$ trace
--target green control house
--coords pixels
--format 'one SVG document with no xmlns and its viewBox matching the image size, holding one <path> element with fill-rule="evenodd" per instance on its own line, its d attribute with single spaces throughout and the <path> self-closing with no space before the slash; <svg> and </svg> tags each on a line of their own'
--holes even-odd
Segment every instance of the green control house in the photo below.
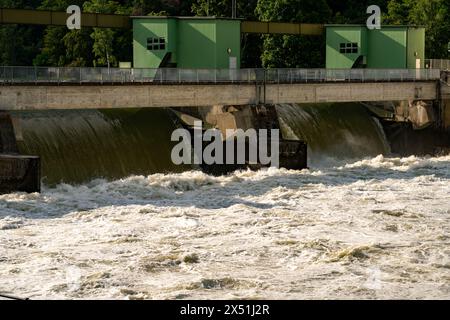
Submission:
<svg viewBox="0 0 450 320">
<path fill-rule="evenodd" d="M 162 67 L 206 69 L 235 69 L 240 68 L 240 41 L 241 21 L 236 19 L 208 17 L 173 17 L 151 16 L 133 17 L 133 49 L 134 53 L 133 62 L 135 68 L 158 68 Z"/>
<path fill-rule="evenodd" d="M 425 28 L 409 26 L 384 26 L 380 29 L 370 30 L 364 25 L 326 25 L 326 68 L 334 69 L 339 68 L 384 68 L 388 69 L 403 68 L 411 69 L 424 67 L 425 52 Z"/>
</svg>

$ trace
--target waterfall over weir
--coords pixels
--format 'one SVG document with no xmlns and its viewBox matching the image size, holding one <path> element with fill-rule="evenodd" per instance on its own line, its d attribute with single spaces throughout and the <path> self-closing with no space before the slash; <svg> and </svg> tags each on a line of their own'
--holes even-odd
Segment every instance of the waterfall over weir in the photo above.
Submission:
<svg viewBox="0 0 450 320">
<path fill-rule="evenodd" d="M 100 111 L 96 110 L 29 111 L 12 113 L 16 135 L 21 153 L 41 156 L 42 162 L 42 175 L 44 184 L 52 185 L 60 182 L 81 183 L 97 178 L 117 179 L 131 175 L 146 175 L 154 173 L 178 172 L 193 169 L 189 166 L 180 167 L 172 164 L 170 155 L 174 142 L 170 141 L 171 134 L 176 127 L 171 111 L 167 109 L 157 109 L 149 108 L 132 110 L 124 109 Z M 313 167 L 330 158 L 358 158 L 388 153 L 387 143 L 381 127 L 376 119 L 372 118 L 361 104 L 317 104 L 313 105 L 276 105 L 284 139 L 304 139 L 308 144 L 309 154 L 308 165 Z"/>
<path fill-rule="evenodd" d="M 276 105 L 283 136 L 287 139 L 300 139 L 306 141 L 308 145 L 308 160 L 309 166 L 313 167 L 332 159 L 355 159 L 389 153 L 389 146 L 382 127 L 378 120 L 370 115 L 362 104 L 354 103 L 317 104 L 299 105 L 288 104 Z"/>
<path fill-rule="evenodd" d="M 43 182 L 50 185 L 61 182 L 74 183 L 81 183 L 96 178 L 116 179 L 132 175 L 149 174 L 159 172 L 176 172 L 184 169 L 173 165 L 170 159 L 170 153 L 172 146 L 170 138 L 175 126 L 169 110 L 165 109 L 149 109 L 129 110 L 122 109 L 101 111 L 93 110 L 71 110 L 20 112 L 12 114 L 20 151 L 25 154 L 39 155 L 41 157 Z"/>
</svg>

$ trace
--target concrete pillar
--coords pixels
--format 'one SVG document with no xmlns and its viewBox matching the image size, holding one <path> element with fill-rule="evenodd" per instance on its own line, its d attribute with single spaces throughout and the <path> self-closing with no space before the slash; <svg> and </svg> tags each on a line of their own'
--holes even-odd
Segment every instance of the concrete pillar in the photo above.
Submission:
<svg viewBox="0 0 450 320">
<path fill-rule="evenodd" d="M 239 129 L 246 131 L 249 129 L 256 129 L 257 133 L 259 129 L 267 129 L 270 140 L 270 129 L 280 129 L 277 112 L 274 105 L 227 106 L 215 105 L 217 106 L 199 108 L 194 112 L 189 108 L 177 109 L 180 112 L 186 113 L 196 118 L 200 119 L 205 123 L 205 127 L 212 127 L 221 131 L 223 139 L 226 135 L 226 129 L 235 130 Z M 307 167 L 307 147 L 305 142 L 297 140 L 293 141 L 284 139 L 279 132 L 279 161 L 280 167 L 291 169 L 303 169 Z M 222 174 L 239 169 L 249 167 L 255 169 L 262 167 L 258 159 L 258 164 L 234 165 L 201 165 L 201 168 L 205 171 L 212 174 Z M 248 155 L 248 144 L 246 150 L 246 158 Z"/>
<path fill-rule="evenodd" d="M 450 131 L 450 99 L 448 99 L 442 101 L 443 111 L 443 125 L 445 129 Z"/>
<path fill-rule="evenodd" d="M 0 111 L 0 193 L 21 192 L 40 192 L 40 158 L 36 156 L 27 156 L 19 154 L 12 122 L 9 114 Z"/>
<path fill-rule="evenodd" d="M 40 157 L 30 156 L 6 154 L 0 154 L 0 193 L 21 192 L 40 192 Z"/>
</svg>

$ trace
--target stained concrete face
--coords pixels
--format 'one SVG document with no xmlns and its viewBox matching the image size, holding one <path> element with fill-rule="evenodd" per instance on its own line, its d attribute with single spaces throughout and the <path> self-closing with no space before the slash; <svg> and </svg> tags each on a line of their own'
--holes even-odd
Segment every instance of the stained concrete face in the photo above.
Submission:
<svg viewBox="0 0 450 320">
<path fill-rule="evenodd" d="M 210 124 L 221 131 L 223 137 L 226 137 L 226 129 L 240 129 L 247 130 L 253 128 L 255 128 L 254 123 L 254 116 L 251 108 L 235 106 L 215 106 L 208 108 L 198 108 L 204 121 Z"/>
<path fill-rule="evenodd" d="M 40 161 L 39 157 L 35 156 L 11 155 L 0 154 L 0 193 L 21 192 L 40 192 Z"/>
<path fill-rule="evenodd" d="M 433 102 L 427 103 L 423 101 L 410 101 L 408 108 L 408 118 L 407 116 L 408 121 L 412 123 L 414 129 L 418 130 L 427 127 L 435 122 L 435 116 L 433 108 Z"/>
<path fill-rule="evenodd" d="M 267 129 L 270 137 L 270 129 L 280 129 L 278 116 L 274 105 L 262 105 L 230 106 L 217 105 L 210 107 L 186 108 L 177 108 L 178 112 L 187 114 L 204 122 L 204 127 L 219 129 L 223 138 L 227 137 L 226 130 L 241 130 L 246 131 L 250 129 Z M 279 136 L 279 166 L 290 169 L 303 169 L 307 167 L 307 147 L 305 142 L 298 140 L 286 140 Z M 203 165 L 202 169 L 211 174 L 224 174 L 234 170 L 248 168 L 257 169 L 263 166 L 258 160 L 258 164 L 249 164 L 246 158 L 247 164 L 242 166 L 224 165 Z M 249 141 L 246 141 L 246 156 L 248 156 Z M 268 144 L 267 151 L 272 148 Z M 177 115 L 181 120 L 184 116 Z"/>
<path fill-rule="evenodd" d="M 0 110 L 92 109 L 167 107 L 193 107 L 217 105 L 223 105 L 242 106 L 264 104 L 301 103 L 355 102 L 366 101 L 437 100 L 437 82 L 384 82 L 382 83 L 334 83 L 312 84 L 303 83 L 293 84 L 266 84 L 264 91 L 262 85 L 246 84 L 150 85 L 76 85 L 67 86 L 61 85 L 46 85 L 0 86 Z"/>
<path fill-rule="evenodd" d="M 444 112 L 443 121 L 444 127 L 445 129 L 450 131 L 450 100 L 443 100 L 443 109 L 444 107 L 443 114 Z"/>
<path fill-rule="evenodd" d="M 16 137 L 10 116 L 4 112 L 0 112 L 0 193 L 5 193 L 21 191 L 24 192 L 40 192 L 40 159 L 36 156 L 31 156 L 19 155 L 16 141 Z"/>
</svg>

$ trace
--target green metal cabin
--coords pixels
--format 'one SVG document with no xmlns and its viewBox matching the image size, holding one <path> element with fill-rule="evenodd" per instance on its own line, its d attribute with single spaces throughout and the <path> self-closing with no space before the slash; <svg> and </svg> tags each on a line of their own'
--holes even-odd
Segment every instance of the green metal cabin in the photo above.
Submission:
<svg viewBox="0 0 450 320">
<path fill-rule="evenodd" d="M 233 19 L 206 17 L 160 17 L 146 16 L 144 17 L 133 17 L 133 63 L 135 68 L 153 68 L 168 67 L 204 69 L 230 69 L 240 68 L 240 46 L 241 20 Z"/>
<path fill-rule="evenodd" d="M 384 68 L 388 69 L 403 68 L 423 68 L 425 57 L 425 28 L 409 26 L 384 26 L 380 29 L 370 30 L 364 25 L 326 25 L 326 68 L 334 69 L 339 68 Z"/>
</svg>

